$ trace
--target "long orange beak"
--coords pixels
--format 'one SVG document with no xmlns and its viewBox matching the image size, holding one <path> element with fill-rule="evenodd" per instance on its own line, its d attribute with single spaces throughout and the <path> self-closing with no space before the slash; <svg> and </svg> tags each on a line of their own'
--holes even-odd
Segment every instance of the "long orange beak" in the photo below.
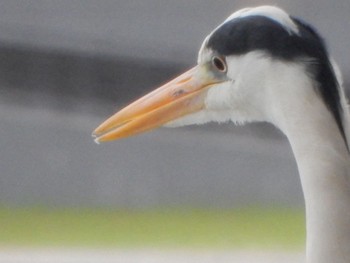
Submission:
<svg viewBox="0 0 350 263">
<path fill-rule="evenodd" d="M 204 102 L 208 87 L 219 82 L 216 78 L 207 73 L 206 70 L 199 66 L 196 66 L 168 83 L 132 103 L 112 116 L 100 125 L 93 133 L 96 138 L 96 142 L 101 142 L 115 140 L 144 132 L 161 126 L 170 121 L 194 112 L 201 110 L 204 106 Z"/>
</svg>

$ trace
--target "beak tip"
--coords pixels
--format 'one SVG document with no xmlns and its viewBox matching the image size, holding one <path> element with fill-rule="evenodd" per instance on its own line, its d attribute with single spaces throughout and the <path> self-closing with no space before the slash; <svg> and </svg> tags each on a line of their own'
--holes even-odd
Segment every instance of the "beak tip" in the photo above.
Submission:
<svg viewBox="0 0 350 263">
<path fill-rule="evenodd" d="M 96 144 L 100 144 L 100 141 L 98 136 L 97 135 L 96 131 L 95 130 L 91 135 L 93 137 L 94 141 Z"/>
<path fill-rule="evenodd" d="M 99 138 L 95 138 L 94 141 L 95 143 L 99 145 L 100 143 L 100 142 Z"/>
</svg>

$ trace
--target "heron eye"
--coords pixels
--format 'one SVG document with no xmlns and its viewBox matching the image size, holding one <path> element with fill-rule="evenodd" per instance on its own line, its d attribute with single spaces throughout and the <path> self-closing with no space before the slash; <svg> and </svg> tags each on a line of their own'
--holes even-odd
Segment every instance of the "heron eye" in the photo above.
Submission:
<svg viewBox="0 0 350 263">
<path fill-rule="evenodd" d="M 224 59 L 216 56 L 212 58 L 212 64 L 218 71 L 222 72 L 226 72 L 227 70 L 226 61 L 225 63 Z"/>
</svg>

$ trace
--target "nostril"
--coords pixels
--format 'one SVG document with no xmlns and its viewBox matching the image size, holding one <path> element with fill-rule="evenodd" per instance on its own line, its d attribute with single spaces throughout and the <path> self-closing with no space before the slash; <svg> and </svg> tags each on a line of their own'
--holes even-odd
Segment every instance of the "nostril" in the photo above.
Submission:
<svg viewBox="0 0 350 263">
<path fill-rule="evenodd" d="M 182 89 L 175 91 L 173 94 L 174 97 L 177 97 L 182 95 L 186 93 L 183 89 Z"/>
</svg>

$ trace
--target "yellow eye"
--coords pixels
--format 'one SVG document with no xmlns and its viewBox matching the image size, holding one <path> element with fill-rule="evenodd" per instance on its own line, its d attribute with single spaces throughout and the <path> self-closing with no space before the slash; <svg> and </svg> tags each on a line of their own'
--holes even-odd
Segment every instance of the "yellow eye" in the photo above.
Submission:
<svg viewBox="0 0 350 263">
<path fill-rule="evenodd" d="M 216 56 L 215 55 L 212 59 L 212 64 L 218 71 L 223 72 L 223 73 L 227 71 L 227 66 L 225 60 L 223 58 Z"/>
</svg>

